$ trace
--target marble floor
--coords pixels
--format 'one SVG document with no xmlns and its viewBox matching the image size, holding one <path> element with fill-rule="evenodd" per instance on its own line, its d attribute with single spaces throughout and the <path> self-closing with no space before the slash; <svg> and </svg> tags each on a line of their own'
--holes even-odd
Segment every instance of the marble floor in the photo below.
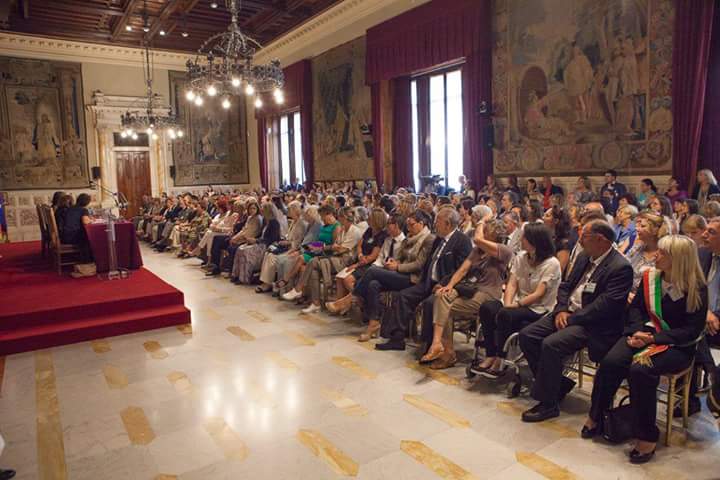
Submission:
<svg viewBox="0 0 720 480">
<path fill-rule="evenodd" d="M 677 432 L 670 447 L 659 448 L 656 460 L 645 466 L 631 466 L 626 458 L 627 447 L 581 440 L 578 433 L 589 403 L 586 392 L 574 392 L 563 404 L 562 417 L 539 425 L 522 424 L 518 415 L 531 403 L 525 398 L 509 400 L 501 387 L 482 380 L 465 381 L 463 364 L 439 374 L 417 367 L 412 352 L 379 352 L 354 340 L 361 327 L 347 319 L 320 314 L 302 317 L 296 307 L 220 279 L 206 279 L 194 260 L 182 261 L 144 249 L 145 266 L 184 292 L 187 306 L 192 309 L 192 326 L 163 329 L 0 358 L 0 430 L 7 443 L 0 466 L 18 470 L 18 479 L 156 479 L 331 479 L 355 476 L 362 479 L 646 479 L 720 478 L 720 436 L 707 411 L 693 417 L 688 435 Z"/>
</svg>

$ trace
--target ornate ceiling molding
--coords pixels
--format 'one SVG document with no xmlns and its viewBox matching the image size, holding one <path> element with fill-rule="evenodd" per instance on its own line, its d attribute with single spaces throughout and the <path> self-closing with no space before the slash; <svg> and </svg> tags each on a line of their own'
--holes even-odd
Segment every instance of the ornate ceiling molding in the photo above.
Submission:
<svg viewBox="0 0 720 480">
<path fill-rule="evenodd" d="M 0 55 L 53 60 L 96 63 L 131 66 L 143 66 L 143 49 L 90 43 L 17 34 L 5 32 L 0 32 Z M 153 60 L 155 68 L 164 69 L 184 70 L 186 61 L 194 55 L 167 51 L 153 50 Z"/>
<path fill-rule="evenodd" d="M 257 55 L 257 61 L 264 62 L 272 58 L 277 58 L 285 65 L 291 64 L 302 59 L 316 56 L 334 47 L 364 35 L 367 29 L 430 1 L 431 0 L 347 0 L 314 17 L 285 35 L 264 47 Z"/>
<path fill-rule="evenodd" d="M 146 97 L 106 95 L 99 91 L 94 91 L 92 97 L 91 101 L 86 107 L 87 111 L 90 113 L 93 125 L 97 128 L 113 128 L 120 127 L 121 123 L 121 115 L 127 111 L 142 110 L 142 105 L 147 101 Z M 159 114 L 168 115 L 170 111 L 170 107 L 164 106 L 164 100 L 161 96 L 159 99 L 161 106 L 155 109 Z"/>
</svg>

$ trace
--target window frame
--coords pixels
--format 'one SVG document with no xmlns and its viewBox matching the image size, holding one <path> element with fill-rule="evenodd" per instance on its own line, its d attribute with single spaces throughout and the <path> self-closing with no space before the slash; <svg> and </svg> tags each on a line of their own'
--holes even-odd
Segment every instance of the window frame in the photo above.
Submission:
<svg viewBox="0 0 720 480">
<path fill-rule="evenodd" d="M 442 67 L 417 73 L 411 76 L 411 87 L 416 93 L 416 103 L 411 102 L 411 118 L 413 133 L 413 180 L 418 180 L 423 176 L 432 175 L 432 151 L 431 147 L 432 129 L 432 119 L 429 113 L 431 103 L 430 84 L 431 78 L 442 76 L 443 82 L 444 130 L 444 178 L 444 186 L 446 190 L 450 187 L 449 172 L 449 134 L 448 130 L 449 120 L 448 91 L 448 75 L 455 72 L 460 73 L 461 89 L 465 89 L 462 80 L 463 70 L 465 66 L 465 60 L 450 62 Z M 427 114 L 430 119 L 425 126 L 421 118 L 419 106 L 421 101 L 427 104 Z M 422 81 L 427 81 L 426 95 L 421 98 L 421 89 L 418 84 Z M 463 116 L 461 127 L 463 132 L 467 120 Z M 427 158 L 423 161 L 421 152 L 425 147 Z M 427 139 L 428 145 L 422 145 L 422 139 Z M 462 149 L 464 154 L 465 145 L 463 141 Z M 415 134 L 415 128 L 417 128 L 417 138 Z M 427 167 L 430 171 L 422 171 Z M 423 130 L 426 125 L 427 131 Z M 418 169 L 414 170 L 417 164 Z M 463 91 L 461 90 L 461 100 Z"/>
</svg>

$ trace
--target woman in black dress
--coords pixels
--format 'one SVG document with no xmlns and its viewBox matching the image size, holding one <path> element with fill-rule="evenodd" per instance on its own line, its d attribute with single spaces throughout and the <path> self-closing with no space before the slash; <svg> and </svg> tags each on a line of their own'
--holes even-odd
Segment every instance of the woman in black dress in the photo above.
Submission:
<svg viewBox="0 0 720 480">
<path fill-rule="evenodd" d="M 61 242 L 67 244 L 77 245 L 80 249 L 84 260 L 89 261 L 91 257 L 88 239 L 85 230 L 85 225 L 91 222 L 90 215 L 87 207 L 91 200 L 90 195 L 83 193 L 78 196 L 75 205 L 70 207 L 65 211 L 62 230 L 59 231 Z"/>
</svg>

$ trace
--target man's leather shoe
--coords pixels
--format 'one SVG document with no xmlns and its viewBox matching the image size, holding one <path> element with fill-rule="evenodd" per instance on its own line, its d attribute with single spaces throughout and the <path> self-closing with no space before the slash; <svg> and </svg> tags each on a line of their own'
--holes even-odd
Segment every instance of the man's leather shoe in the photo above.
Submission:
<svg viewBox="0 0 720 480">
<path fill-rule="evenodd" d="M 405 344 L 404 340 L 396 340 L 392 339 L 385 343 L 375 345 L 375 349 L 383 351 L 388 351 L 392 350 L 405 351 Z"/>
<path fill-rule="evenodd" d="M 9 480 L 15 477 L 16 473 L 14 470 L 4 470 L 0 469 L 0 480 Z"/>
<path fill-rule="evenodd" d="M 541 402 L 530 409 L 522 413 L 522 421 L 529 423 L 541 422 L 548 419 L 558 417 L 560 412 L 557 404 L 546 404 Z"/>
<path fill-rule="evenodd" d="M 558 403 L 561 403 L 570 392 L 572 391 L 576 384 L 576 382 L 571 379 L 567 377 L 563 376 L 561 380 L 560 393 L 558 400 Z"/>
</svg>

